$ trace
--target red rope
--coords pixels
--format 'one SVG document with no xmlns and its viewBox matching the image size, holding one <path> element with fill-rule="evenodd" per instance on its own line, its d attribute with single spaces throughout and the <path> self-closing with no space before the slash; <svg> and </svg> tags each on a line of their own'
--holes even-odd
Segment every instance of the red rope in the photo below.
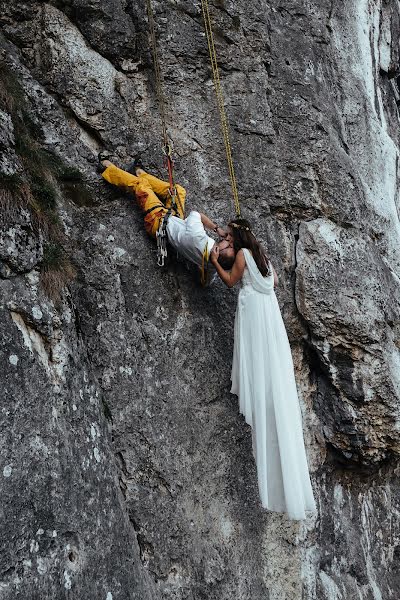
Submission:
<svg viewBox="0 0 400 600">
<path fill-rule="evenodd" d="M 168 154 L 167 159 L 167 165 L 169 182 L 170 188 L 170 192 L 172 196 L 175 194 L 175 187 L 173 173 L 173 163 L 172 159 Z"/>
</svg>

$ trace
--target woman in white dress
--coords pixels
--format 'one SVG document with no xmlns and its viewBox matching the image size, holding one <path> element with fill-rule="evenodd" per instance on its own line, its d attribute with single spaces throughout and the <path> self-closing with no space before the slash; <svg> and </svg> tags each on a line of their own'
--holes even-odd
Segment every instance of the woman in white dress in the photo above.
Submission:
<svg viewBox="0 0 400 600">
<path fill-rule="evenodd" d="M 236 255 L 235 262 L 230 272 L 225 271 L 218 262 L 218 247 L 214 246 L 210 259 L 223 282 L 230 288 L 241 281 L 235 320 L 231 392 L 238 396 L 240 409 L 248 424 L 252 427 L 253 451 L 256 460 L 260 498 L 263 507 L 272 511 L 285 512 L 292 519 L 298 520 L 306 518 L 306 511 L 316 511 L 310 479 L 303 437 L 301 413 L 297 393 L 290 347 L 274 289 L 277 282 L 277 276 L 264 251 L 252 232 L 249 222 L 243 219 L 234 219 L 229 225 L 228 237 L 232 240 Z"/>
</svg>

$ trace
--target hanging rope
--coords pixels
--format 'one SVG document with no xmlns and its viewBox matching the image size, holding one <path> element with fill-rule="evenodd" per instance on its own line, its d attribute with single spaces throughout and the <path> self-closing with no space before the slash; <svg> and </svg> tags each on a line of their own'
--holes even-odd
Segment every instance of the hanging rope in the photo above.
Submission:
<svg viewBox="0 0 400 600">
<path fill-rule="evenodd" d="M 201 0 L 203 15 L 208 46 L 212 70 L 214 84 L 219 112 L 227 160 L 236 215 L 239 217 L 241 216 L 240 204 L 232 156 L 228 122 L 226 114 L 224 101 L 220 78 L 211 20 L 208 0 Z"/>
<path fill-rule="evenodd" d="M 172 208 L 178 207 L 180 215 L 184 218 L 184 213 L 180 199 L 176 187 L 174 179 L 174 164 L 172 156 L 172 144 L 168 136 L 166 114 L 166 103 L 163 88 L 161 71 L 157 45 L 154 15 L 151 0 L 146 0 L 150 36 L 152 51 L 157 98 L 160 114 L 162 129 L 163 147 L 163 151 L 165 155 L 166 165 L 168 173 L 169 187 Z"/>
<path fill-rule="evenodd" d="M 166 118 L 165 100 L 163 92 L 161 72 L 158 54 L 155 27 L 154 15 L 153 13 L 151 0 L 146 0 L 149 27 L 152 50 L 154 69 L 156 88 L 156 93 L 159 107 L 162 126 L 162 135 L 165 150 L 169 145 L 169 140 L 167 131 Z"/>
</svg>

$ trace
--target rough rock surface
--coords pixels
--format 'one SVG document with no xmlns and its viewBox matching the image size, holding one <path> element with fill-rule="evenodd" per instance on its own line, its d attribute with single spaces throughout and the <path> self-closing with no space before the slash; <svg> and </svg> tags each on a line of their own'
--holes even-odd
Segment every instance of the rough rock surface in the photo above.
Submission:
<svg viewBox="0 0 400 600">
<path fill-rule="evenodd" d="M 141 217 L 131 199 L 104 185 L 95 171 L 97 151 L 106 148 L 122 166 L 140 151 L 149 169 L 162 171 L 158 117 L 144 3 L 127 0 L 10 1 L 1 3 L 1 82 L 8 95 L 0 107 L 0 187 L 18 185 L 20 202 L 10 205 L 10 189 L 3 195 L 0 251 L 2 396 L 0 457 L 1 507 L 0 599 L 193 600 L 397 600 L 399 596 L 400 518 L 399 482 L 400 320 L 399 129 L 398 94 L 400 3 L 386 0 L 255 1 L 221 0 L 211 6 L 243 207 L 268 249 L 280 277 L 279 298 L 292 346 L 304 420 L 305 436 L 319 514 L 302 524 L 260 509 L 249 432 L 229 391 L 235 293 L 218 284 L 202 291 L 183 265 L 172 261 L 163 272 L 155 266 L 155 248 L 143 231 Z M 177 0 L 154 3 L 179 179 L 189 189 L 188 203 L 223 222 L 232 210 L 199 3 Z M 45 264 L 51 267 L 49 235 L 61 240 L 76 270 L 58 299 L 51 300 L 41 284 Z M 37 186 L 37 167 L 43 152 L 54 161 L 46 176 L 55 190 L 55 199 Z M 28 188 L 39 194 L 42 204 L 28 196 Z M 79 168 L 83 181 L 69 170 Z"/>
</svg>

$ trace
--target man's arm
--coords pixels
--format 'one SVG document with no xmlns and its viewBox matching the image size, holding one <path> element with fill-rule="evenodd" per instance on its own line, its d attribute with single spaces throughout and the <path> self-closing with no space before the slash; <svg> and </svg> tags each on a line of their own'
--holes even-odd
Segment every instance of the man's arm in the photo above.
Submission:
<svg viewBox="0 0 400 600">
<path fill-rule="evenodd" d="M 200 214 L 201 221 L 203 225 L 206 229 L 211 230 L 215 232 L 221 237 L 225 237 L 227 232 L 215 223 L 206 215 L 202 213 L 198 213 Z"/>
</svg>

